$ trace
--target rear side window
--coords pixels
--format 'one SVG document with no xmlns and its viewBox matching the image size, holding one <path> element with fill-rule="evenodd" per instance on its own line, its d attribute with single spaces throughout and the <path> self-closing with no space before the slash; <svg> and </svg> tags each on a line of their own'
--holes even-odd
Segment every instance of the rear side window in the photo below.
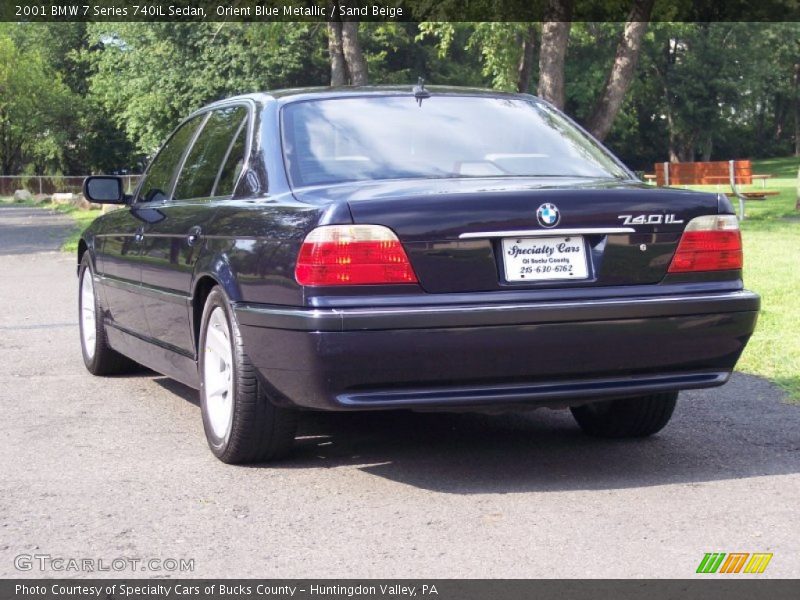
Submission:
<svg viewBox="0 0 800 600">
<path fill-rule="evenodd" d="M 193 137 L 198 126 L 202 121 L 205 115 L 201 115 L 192 119 L 184 124 L 174 133 L 154 159 L 149 168 L 137 195 L 136 202 L 142 202 L 163 201 L 167 200 L 170 194 L 174 175 L 186 148 Z"/>
<path fill-rule="evenodd" d="M 238 134 L 232 145 L 229 153 L 221 169 L 215 194 L 218 196 L 225 196 L 232 195 L 236 183 L 244 165 L 246 138 L 247 132 L 246 122 L 243 122 Z"/>
<path fill-rule="evenodd" d="M 174 195 L 175 199 L 188 199 L 230 195 L 233 190 L 233 182 L 226 180 L 223 185 L 219 185 L 220 176 L 231 159 L 230 156 L 235 149 L 240 159 L 243 155 L 243 142 L 239 148 L 239 134 L 244 131 L 244 125 L 247 115 L 247 108 L 240 106 L 214 110 L 207 120 L 188 155 L 180 174 Z"/>
</svg>

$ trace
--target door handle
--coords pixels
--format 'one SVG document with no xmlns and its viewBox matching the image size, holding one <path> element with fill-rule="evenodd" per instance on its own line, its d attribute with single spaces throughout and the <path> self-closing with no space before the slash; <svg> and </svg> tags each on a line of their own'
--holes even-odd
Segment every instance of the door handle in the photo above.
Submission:
<svg viewBox="0 0 800 600">
<path fill-rule="evenodd" d="M 189 246 L 193 246 L 201 239 L 202 231 L 201 227 L 195 226 L 189 230 L 186 241 Z"/>
<path fill-rule="evenodd" d="M 134 241 L 138 243 L 142 242 L 144 237 L 144 228 L 145 227 L 141 226 L 136 230 L 134 237 Z"/>
</svg>

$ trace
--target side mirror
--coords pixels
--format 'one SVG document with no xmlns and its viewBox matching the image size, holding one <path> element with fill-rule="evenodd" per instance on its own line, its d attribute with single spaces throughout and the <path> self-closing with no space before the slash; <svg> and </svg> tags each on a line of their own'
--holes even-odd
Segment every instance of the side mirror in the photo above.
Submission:
<svg viewBox="0 0 800 600">
<path fill-rule="evenodd" d="M 104 204 L 125 204 L 127 199 L 124 193 L 123 183 L 121 177 L 111 176 L 91 176 L 84 179 L 83 190 L 83 194 L 87 200 L 93 203 Z"/>
</svg>

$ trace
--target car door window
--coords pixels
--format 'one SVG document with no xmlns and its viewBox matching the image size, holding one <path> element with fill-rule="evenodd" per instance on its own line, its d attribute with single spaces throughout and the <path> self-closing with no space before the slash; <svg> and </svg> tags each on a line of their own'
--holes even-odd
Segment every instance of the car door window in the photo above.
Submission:
<svg viewBox="0 0 800 600">
<path fill-rule="evenodd" d="M 185 161 L 178 180 L 174 196 L 176 200 L 203 198 L 214 196 L 228 195 L 232 193 L 232 186 L 214 189 L 214 185 L 221 168 L 228 162 L 228 155 L 236 144 L 237 134 L 242 130 L 248 111 L 243 105 L 214 110 L 205 123 Z"/>
<path fill-rule="evenodd" d="M 136 203 L 165 201 L 169 198 L 175 173 L 183 156 L 187 146 L 191 141 L 199 125 L 206 115 L 200 115 L 183 124 L 169 139 L 152 162 L 139 189 L 136 199 Z"/>
</svg>

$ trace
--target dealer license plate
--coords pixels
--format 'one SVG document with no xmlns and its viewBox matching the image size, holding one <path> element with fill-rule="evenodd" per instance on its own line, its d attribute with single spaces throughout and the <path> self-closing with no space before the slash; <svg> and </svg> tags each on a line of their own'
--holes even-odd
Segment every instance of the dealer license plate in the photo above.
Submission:
<svg viewBox="0 0 800 600">
<path fill-rule="evenodd" d="M 568 236 L 565 237 L 515 238 L 504 238 L 502 242 L 503 260 L 506 280 L 511 282 L 572 279 L 571 280 L 587 279 L 588 273 L 585 244 L 582 236 Z"/>
</svg>

